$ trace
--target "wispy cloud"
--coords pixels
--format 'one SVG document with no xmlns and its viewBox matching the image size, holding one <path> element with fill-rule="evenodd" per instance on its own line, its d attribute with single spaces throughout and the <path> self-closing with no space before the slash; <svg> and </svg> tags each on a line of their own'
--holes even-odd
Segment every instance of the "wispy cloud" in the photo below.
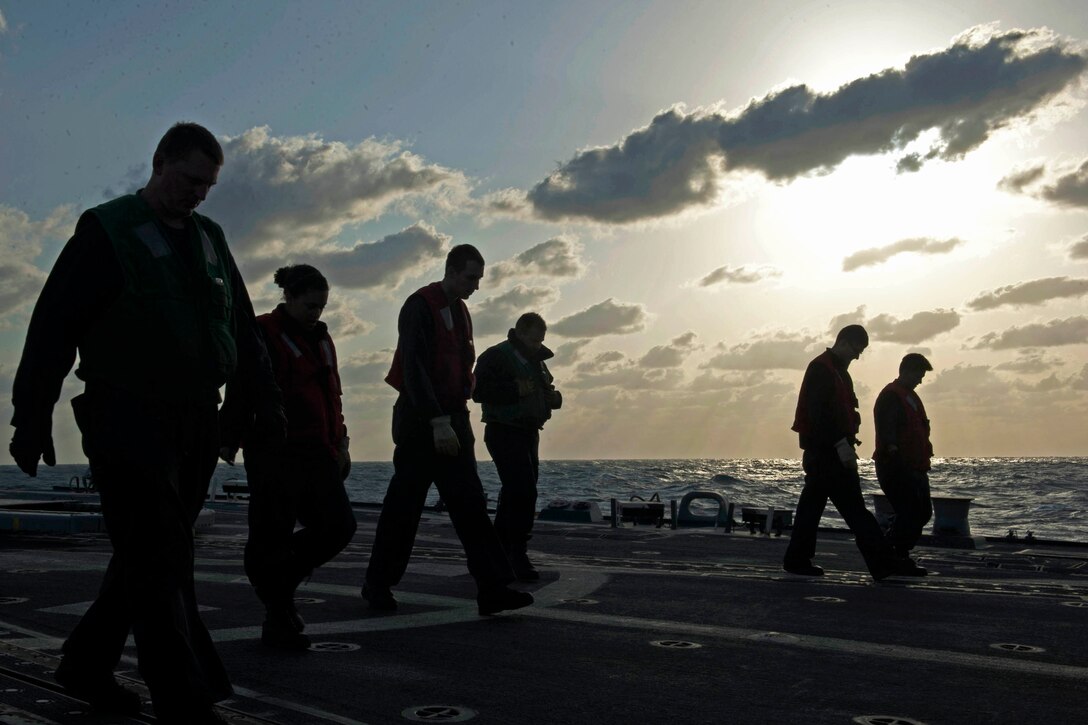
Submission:
<svg viewBox="0 0 1088 725">
<path fill-rule="evenodd" d="M 804 333 L 784 332 L 776 332 L 755 340 L 730 346 L 719 344 L 717 353 L 700 367 L 708 369 L 725 370 L 742 370 L 746 371 L 759 370 L 785 369 L 802 370 L 806 367 L 821 342 L 818 338 Z"/>
<path fill-rule="evenodd" d="M 1053 299 L 1083 296 L 1088 293 L 1088 279 L 1077 279 L 1066 277 L 1051 277 L 1004 286 L 982 294 L 967 302 L 967 306 L 975 310 L 987 310 L 1007 305 L 1016 307 L 1042 304 Z"/>
<path fill-rule="evenodd" d="M 726 265 L 717 268 L 702 278 L 687 285 L 697 287 L 708 287 L 727 284 L 751 284 L 767 279 L 781 276 L 781 271 L 775 268 L 766 266 L 753 266 L 743 265 L 736 267 Z"/>
<path fill-rule="evenodd" d="M 957 311 L 942 309 L 919 312 L 905 319 L 901 319 L 889 314 L 885 313 L 866 318 L 864 306 L 859 306 L 856 310 L 832 318 L 829 328 L 829 334 L 833 336 L 846 325 L 859 324 L 865 327 L 873 341 L 909 344 L 918 344 L 957 327 L 962 319 Z"/>
<path fill-rule="evenodd" d="M 999 129 L 1033 119 L 1072 86 L 1088 65 L 1085 52 L 1046 29 L 998 31 L 994 26 L 976 27 L 954 39 L 947 49 L 912 57 L 903 68 L 891 68 L 854 81 L 823 95 L 802 84 L 775 91 L 730 114 L 704 110 L 688 113 L 680 106 L 663 112 L 614 146 L 582 150 L 530 190 L 526 197 L 537 217 L 548 219 L 583 219 L 614 225 L 666 217 L 717 201 L 726 175 L 731 172 L 758 172 L 770 180 L 784 182 L 809 173 L 833 169 L 850 156 L 899 152 L 932 129 L 938 138 L 927 151 L 901 159 L 900 170 L 916 170 L 931 159 L 956 160 L 978 147 Z"/>
<path fill-rule="evenodd" d="M 1017 359 L 997 364 L 992 369 L 1030 375 L 1045 373 L 1063 365 L 1063 361 L 1057 358 L 1049 358 L 1040 352 L 1034 351 L 1021 352 Z"/>
<path fill-rule="evenodd" d="M 44 219 L 36 221 L 20 210 L 0 204 L 0 248 L 3 252 L 0 262 L 0 277 L 4 282 L 0 290 L 0 330 L 8 327 L 8 314 L 33 302 L 42 288 L 47 275 L 33 263 L 43 251 L 43 243 L 47 240 L 56 240 L 70 235 L 74 227 L 75 215 L 72 206 L 62 206 L 55 209 Z"/>
<path fill-rule="evenodd" d="M 582 248 L 573 237 L 559 236 L 536 245 L 512 258 L 487 266 L 487 275 L 491 283 L 498 284 L 511 279 L 524 278 L 578 278 L 586 271 L 586 264 L 581 255 Z"/>
<path fill-rule="evenodd" d="M 699 348 L 696 342 L 697 336 L 694 332 L 688 332 L 675 338 L 667 345 L 653 347 L 639 359 L 638 364 L 645 368 L 673 368 L 681 366 L 690 354 Z"/>
<path fill-rule="evenodd" d="M 862 267 L 880 264 L 897 255 L 905 253 L 916 253 L 930 255 L 947 253 L 963 243 L 963 239 L 953 238 L 945 240 L 938 240 L 930 238 L 908 238 L 883 247 L 879 247 L 862 250 L 850 255 L 844 259 L 842 266 L 843 271 L 852 271 Z"/>
<path fill-rule="evenodd" d="M 426 161 L 397 143 L 369 139 L 354 145 L 324 140 L 315 135 L 274 137 L 268 127 L 258 127 L 222 141 L 226 160 L 217 185 L 201 209 L 224 225 L 233 247 L 240 256 L 270 256 L 315 246 L 338 235 L 346 226 L 372 220 L 395 204 L 421 199 L 442 208 L 450 206 L 452 200 L 467 198 L 469 184 L 463 174 Z"/>
<path fill-rule="evenodd" d="M 0 34 L 5 33 L 8 29 L 8 25 L 1 9 L 0 11 Z"/>
<path fill-rule="evenodd" d="M 598 390 L 611 387 L 619 388 L 624 391 L 639 390 L 674 390 L 683 383 L 683 374 L 680 370 L 671 368 L 648 368 L 616 351 L 609 351 L 598 355 L 594 359 L 579 364 L 570 378 L 563 383 L 565 388 Z"/>
<path fill-rule="evenodd" d="M 486 298 L 482 302 L 472 305 L 471 311 L 474 330 L 477 335 L 505 334 L 522 314 L 528 312 L 535 312 L 539 313 L 559 299 L 558 291 L 550 287 L 527 287 L 523 285 L 519 285 L 499 295 Z M 555 328 L 549 324 L 549 331 Z"/>
<path fill-rule="evenodd" d="M 998 185 L 1001 189 L 1011 192 L 1029 195 L 1049 202 L 1060 207 L 1083 209 L 1088 207 L 1088 159 L 1075 168 L 1060 167 L 1052 170 L 1044 163 L 1014 172 L 1001 180 Z"/>
<path fill-rule="evenodd" d="M 1088 260 L 1088 236 L 1086 236 L 1072 245 L 1069 250 L 1069 257 L 1073 260 Z"/>
<path fill-rule="evenodd" d="M 1088 317 L 1076 316 L 1068 318 L 1052 320 L 1046 323 L 1033 323 L 1021 326 L 1014 326 L 1000 333 L 990 333 L 981 337 L 973 349 L 990 349 L 994 350 L 1039 347 L 1050 347 L 1088 343 Z"/>
<path fill-rule="evenodd" d="M 564 337 L 596 337 L 615 334 L 629 334 L 643 330 L 651 317 L 642 304 L 617 303 L 610 298 L 602 302 L 570 315 L 549 326 L 549 331 Z"/>
</svg>

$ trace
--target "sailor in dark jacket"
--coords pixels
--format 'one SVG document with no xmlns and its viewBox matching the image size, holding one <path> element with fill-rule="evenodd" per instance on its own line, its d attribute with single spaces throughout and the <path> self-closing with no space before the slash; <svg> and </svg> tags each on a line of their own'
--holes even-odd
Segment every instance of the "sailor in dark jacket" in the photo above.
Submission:
<svg viewBox="0 0 1088 725">
<path fill-rule="evenodd" d="M 538 313 L 526 313 L 519 318 L 505 341 L 488 349 L 480 355 L 475 368 L 476 384 L 472 399 L 482 405 L 485 444 L 495 464 L 502 485 L 494 525 L 520 581 L 537 581 L 540 575 L 526 553 L 533 526 L 539 473 L 539 432 L 554 410 L 562 406 L 562 397 L 553 384 L 553 378 L 545 363 L 554 353 L 542 344 L 546 333 L 546 323 Z"/>
<path fill-rule="evenodd" d="M 263 402 L 256 423 L 271 437 L 283 438 L 286 421 L 265 350 L 257 334 L 250 300 L 218 224 L 194 211 L 216 181 L 224 153 L 213 135 L 198 124 L 181 123 L 168 130 L 154 152 L 151 178 L 143 189 L 86 211 L 51 271 L 35 307 L 13 389 L 14 433 L 10 450 L 19 468 L 34 477 L 39 459 L 55 465 L 50 421 L 63 381 L 79 354 L 78 375 L 86 390 L 71 401 L 100 501 L 113 552 L 99 595 L 66 640 L 56 678 L 69 693 L 104 711 L 130 715 L 140 711 L 140 697 L 118 684 L 113 675 L 131 629 L 135 641 L 140 673 L 148 687 L 159 723 L 221 723 L 211 704 L 232 695 L 231 685 L 197 609 L 194 590 L 193 525 L 202 506 L 216 462 L 218 389 L 235 369 Z"/>
<path fill-rule="evenodd" d="M 899 558 L 919 576 L 928 573 L 909 557 L 932 513 L 932 508 L 928 474 L 933 451 L 930 439 L 930 423 L 923 404 L 915 390 L 932 366 L 922 354 L 909 353 L 901 360 L 898 378 L 885 386 L 878 397 L 874 409 L 876 436 L 874 459 L 879 484 L 895 513 L 887 537 Z"/>
</svg>

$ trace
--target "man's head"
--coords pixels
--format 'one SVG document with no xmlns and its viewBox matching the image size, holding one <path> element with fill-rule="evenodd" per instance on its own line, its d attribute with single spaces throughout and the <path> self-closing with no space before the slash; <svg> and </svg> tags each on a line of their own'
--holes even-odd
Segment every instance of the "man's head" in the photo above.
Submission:
<svg viewBox="0 0 1088 725">
<path fill-rule="evenodd" d="M 542 347 L 546 332 L 546 324 L 543 318 L 535 312 L 528 312 L 519 317 L 515 324 L 514 333 L 519 342 L 531 352 L 537 352 Z"/>
<path fill-rule="evenodd" d="M 445 274 L 441 284 L 447 296 L 451 301 L 455 299 L 468 299 L 479 287 L 479 283 L 483 275 L 484 259 L 476 248 L 468 244 L 462 244 L 453 247 L 447 255 L 445 267 Z"/>
<path fill-rule="evenodd" d="M 869 343 L 869 338 L 865 329 L 860 325 L 855 324 L 846 326 L 840 330 L 832 347 L 832 353 L 848 364 L 853 360 L 858 358 L 867 347 Z"/>
<path fill-rule="evenodd" d="M 217 181 L 218 173 L 224 159 L 222 148 L 213 135 L 205 128 L 197 124 L 184 122 L 173 125 L 161 139 L 153 155 L 152 176 L 141 193 L 159 217 L 168 222 L 182 221 L 191 215 Z"/>
<path fill-rule="evenodd" d="M 898 382 L 912 389 L 916 387 L 923 379 L 926 372 L 934 370 L 931 364 L 923 355 L 917 353 L 909 353 L 903 357 L 899 366 L 899 371 Z"/>
</svg>

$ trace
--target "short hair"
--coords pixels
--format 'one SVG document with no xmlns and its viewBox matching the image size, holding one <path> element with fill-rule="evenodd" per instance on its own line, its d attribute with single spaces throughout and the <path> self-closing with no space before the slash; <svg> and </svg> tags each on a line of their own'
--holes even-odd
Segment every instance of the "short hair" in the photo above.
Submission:
<svg viewBox="0 0 1088 725">
<path fill-rule="evenodd" d="M 469 261 L 474 261 L 483 266 L 485 263 L 481 253 L 473 246 L 469 244 L 461 244 L 453 247 L 449 252 L 446 259 L 445 268 L 446 272 L 458 273 L 463 271 Z"/>
<path fill-rule="evenodd" d="M 838 333 L 834 344 L 837 344 L 844 341 L 857 346 L 867 347 L 869 343 L 869 336 L 865 329 L 861 325 L 851 324 L 841 329 Z"/>
<path fill-rule="evenodd" d="M 155 156 L 161 156 L 164 162 L 171 162 L 186 158 L 193 150 L 199 150 L 220 166 L 224 163 L 224 155 L 221 146 L 212 133 L 202 126 L 191 122 L 179 122 L 170 128 L 161 139 L 155 151 Z"/>
<path fill-rule="evenodd" d="M 926 357 L 919 353 L 908 353 L 902 359 L 899 366 L 899 373 L 902 374 L 909 371 L 932 371 L 933 367 Z"/>
<path fill-rule="evenodd" d="M 524 333 L 531 329 L 546 331 L 547 326 L 542 316 L 534 312 L 529 312 L 521 315 L 517 320 L 515 324 L 515 331 L 519 333 Z"/>
<path fill-rule="evenodd" d="M 298 264 L 278 268 L 274 274 L 274 282 L 284 290 L 285 296 L 296 297 L 311 291 L 329 291 L 329 285 L 327 279 L 313 266 L 306 264 Z"/>
</svg>

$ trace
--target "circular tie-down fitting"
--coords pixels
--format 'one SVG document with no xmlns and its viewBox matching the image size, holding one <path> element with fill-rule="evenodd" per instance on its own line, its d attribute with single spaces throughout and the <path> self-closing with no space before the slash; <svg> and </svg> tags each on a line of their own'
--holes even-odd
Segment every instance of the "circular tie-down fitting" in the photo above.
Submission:
<svg viewBox="0 0 1088 725">
<path fill-rule="evenodd" d="M 676 649 L 694 649 L 701 648 L 702 645 L 694 642 L 679 640 L 661 640 L 651 641 L 650 644 L 656 647 Z"/>
<path fill-rule="evenodd" d="M 569 604 L 590 605 L 599 604 L 598 600 L 587 598 L 570 598 L 568 599 L 562 599 L 558 600 L 558 604 Z"/>
<path fill-rule="evenodd" d="M 22 597 L 0 596 L 0 605 L 9 604 L 17 604 L 27 602 L 29 598 Z"/>
<path fill-rule="evenodd" d="M 1039 653 L 1046 652 L 1044 648 L 1030 645 L 1014 643 L 997 643 L 988 645 L 991 648 L 1014 653 Z"/>
<path fill-rule="evenodd" d="M 296 604 L 312 605 L 317 604 L 321 604 L 325 602 L 324 599 L 309 597 L 294 597 L 292 601 Z"/>
<path fill-rule="evenodd" d="M 326 653 L 335 653 L 356 651 L 362 648 L 357 644 L 342 642 L 315 642 L 310 645 L 309 649 L 310 651 Z"/>
<path fill-rule="evenodd" d="M 810 601 L 824 603 L 842 603 L 846 601 L 845 599 L 832 596 L 810 596 L 803 599 Z"/>
<path fill-rule="evenodd" d="M 470 709 L 462 706 L 444 705 L 412 706 L 402 711 L 401 716 L 409 721 L 420 722 L 463 722 L 476 717 L 477 713 Z"/>
<path fill-rule="evenodd" d="M 853 718 L 852 722 L 862 725 L 926 725 L 920 721 L 899 716 L 889 715 L 863 715 Z"/>
<path fill-rule="evenodd" d="M 761 640 L 783 642 L 792 643 L 799 642 L 800 638 L 794 635 L 773 631 L 768 631 L 749 635 L 746 639 L 755 640 Z"/>
</svg>

